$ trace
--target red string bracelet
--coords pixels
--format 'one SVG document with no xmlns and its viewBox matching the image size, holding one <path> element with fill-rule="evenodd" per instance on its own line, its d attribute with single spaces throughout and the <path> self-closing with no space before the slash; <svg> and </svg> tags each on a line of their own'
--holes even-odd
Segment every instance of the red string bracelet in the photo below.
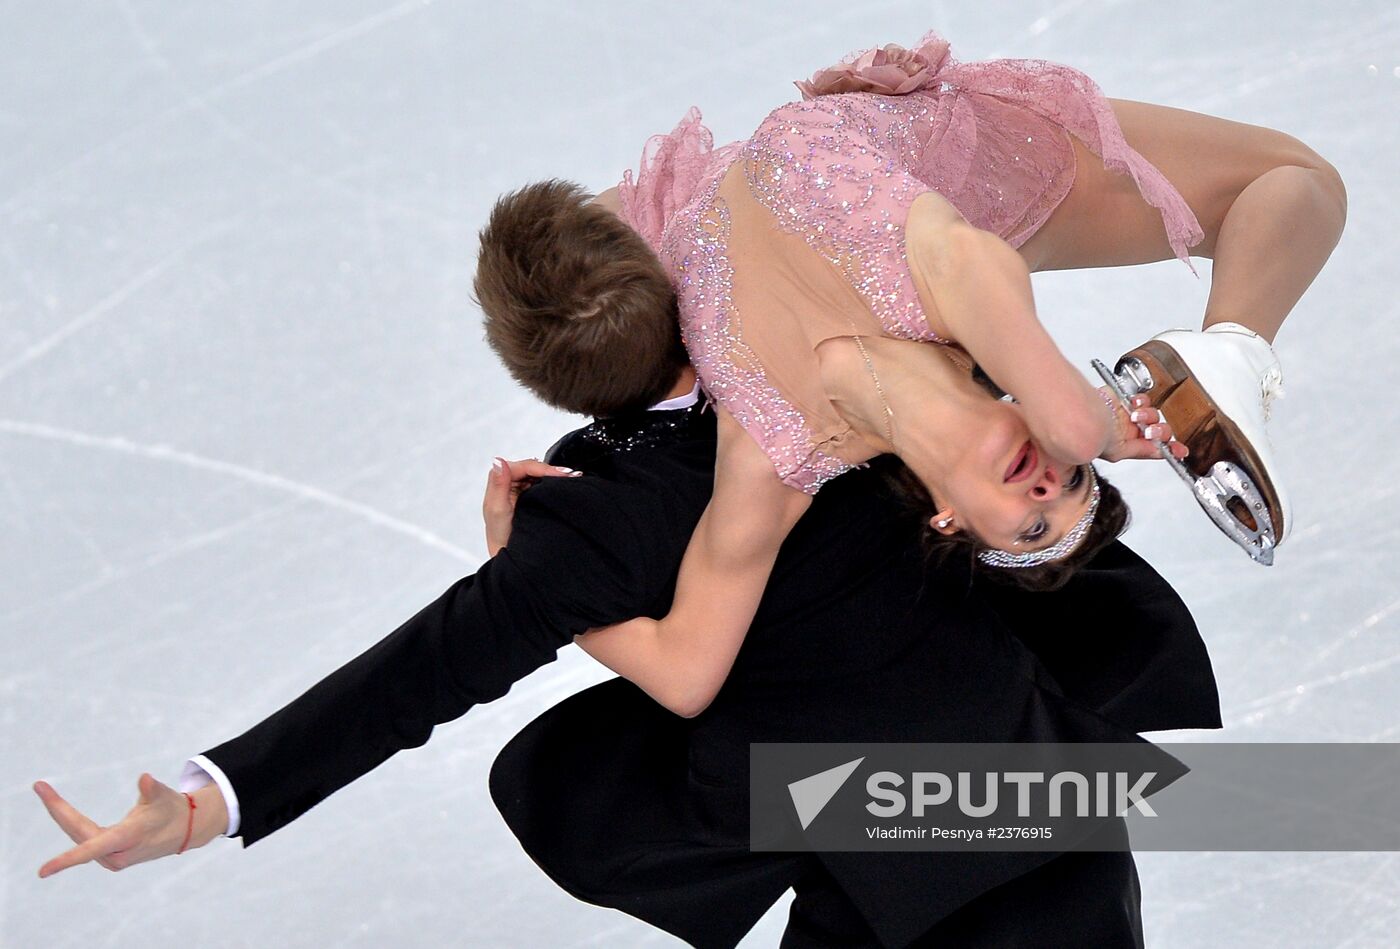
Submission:
<svg viewBox="0 0 1400 949">
<path fill-rule="evenodd" d="M 194 815 L 196 805 L 191 795 L 187 792 L 182 792 L 189 802 L 189 809 L 187 829 L 185 836 L 177 855 L 182 854 L 188 845 L 192 835 Z"/>
</svg>

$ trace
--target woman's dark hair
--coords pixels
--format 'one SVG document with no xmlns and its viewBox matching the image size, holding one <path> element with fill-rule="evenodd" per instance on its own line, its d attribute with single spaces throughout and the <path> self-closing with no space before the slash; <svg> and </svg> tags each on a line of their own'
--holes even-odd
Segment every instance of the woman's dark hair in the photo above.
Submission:
<svg viewBox="0 0 1400 949">
<path fill-rule="evenodd" d="M 561 179 L 534 183 L 498 199 L 482 232 L 473 291 L 485 317 L 486 339 L 517 381 L 551 406 L 578 413 L 603 417 L 646 407 L 664 398 L 689 360 L 680 338 L 676 296 L 662 263 L 640 234 L 611 212 L 591 202 L 591 195 L 578 185 Z"/>
<path fill-rule="evenodd" d="M 969 568 L 974 576 L 1032 591 L 1049 591 L 1063 586 L 1078 569 L 1088 563 L 1105 547 L 1122 534 L 1130 521 L 1130 511 L 1117 488 L 1094 469 L 1100 491 L 1100 499 L 1095 517 L 1086 535 L 1069 555 L 1034 567 L 1014 568 L 994 567 L 983 563 L 976 555 L 989 547 L 967 529 L 944 536 L 927 523 L 939 507 L 926 486 L 907 466 L 891 455 L 881 459 L 886 480 L 896 495 L 921 519 L 924 550 L 929 559 L 943 565 L 953 556 L 966 557 Z M 972 375 L 993 397 L 1000 398 L 1006 395 L 976 366 Z"/>
</svg>

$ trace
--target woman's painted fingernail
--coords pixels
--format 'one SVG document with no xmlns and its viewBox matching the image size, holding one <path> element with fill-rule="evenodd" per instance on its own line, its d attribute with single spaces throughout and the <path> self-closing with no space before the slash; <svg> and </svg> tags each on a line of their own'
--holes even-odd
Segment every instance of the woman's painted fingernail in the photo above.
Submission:
<svg viewBox="0 0 1400 949">
<path fill-rule="evenodd" d="M 560 466 L 554 466 L 557 471 L 568 473 L 573 473 L 574 469 L 568 467 Z"/>
<path fill-rule="evenodd" d="M 567 477 L 578 477 L 583 475 L 583 472 L 579 471 L 572 471 Z"/>
<path fill-rule="evenodd" d="M 500 473 L 503 469 L 504 463 L 502 458 L 496 457 L 493 461 L 492 467 L 493 473 Z"/>
<path fill-rule="evenodd" d="M 1139 409 L 1134 411 L 1130 414 L 1130 420 L 1136 423 L 1140 423 L 1147 419 L 1147 413 L 1143 410 Z"/>
</svg>

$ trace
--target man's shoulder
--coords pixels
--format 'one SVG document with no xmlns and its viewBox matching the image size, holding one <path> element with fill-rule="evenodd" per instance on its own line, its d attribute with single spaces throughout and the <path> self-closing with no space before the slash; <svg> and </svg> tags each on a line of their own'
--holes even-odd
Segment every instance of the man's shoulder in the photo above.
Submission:
<svg viewBox="0 0 1400 949">
<path fill-rule="evenodd" d="M 576 532 L 613 534 L 626 529 L 651 535 L 689 529 L 708 500 L 712 487 L 715 445 L 713 413 L 687 410 L 645 413 L 601 419 L 561 437 L 544 455 L 547 463 L 569 467 L 583 474 L 577 478 L 543 478 L 521 494 L 516 516 L 565 523 Z"/>
<path fill-rule="evenodd" d="M 564 463 L 562 459 L 578 453 L 583 446 L 582 433 L 588 428 L 585 426 L 566 433 L 558 439 L 548 448 L 543 457 L 546 463 L 555 465 Z"/>
<path fill-rule="evenodd" d="M 584 470 L 600 461 L 626 461 L 625 467 L 667 466 L 676 456 L 712 453 L 716 435 L 714 415 L 697 405 L 683 410 L 643 411 L 612 417 L 597 418 L 592 423 L 565 434 L 550 447 L 544 456 L 545 462 Z"/>
</svg>

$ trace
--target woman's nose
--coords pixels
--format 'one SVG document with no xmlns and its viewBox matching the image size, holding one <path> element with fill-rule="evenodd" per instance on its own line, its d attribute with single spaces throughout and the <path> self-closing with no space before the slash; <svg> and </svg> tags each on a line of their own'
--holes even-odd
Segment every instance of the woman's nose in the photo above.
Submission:
<svg viewBox="0 0 1400 949">
<path fill-rule="evenodd" d="M 1031 487 L 1030 492 L 1033 498 L 1044 501 L 1053 500 L 1060 495 L 1067 476 L 1053 464 L 1047 464 Z"/>
</svg>

